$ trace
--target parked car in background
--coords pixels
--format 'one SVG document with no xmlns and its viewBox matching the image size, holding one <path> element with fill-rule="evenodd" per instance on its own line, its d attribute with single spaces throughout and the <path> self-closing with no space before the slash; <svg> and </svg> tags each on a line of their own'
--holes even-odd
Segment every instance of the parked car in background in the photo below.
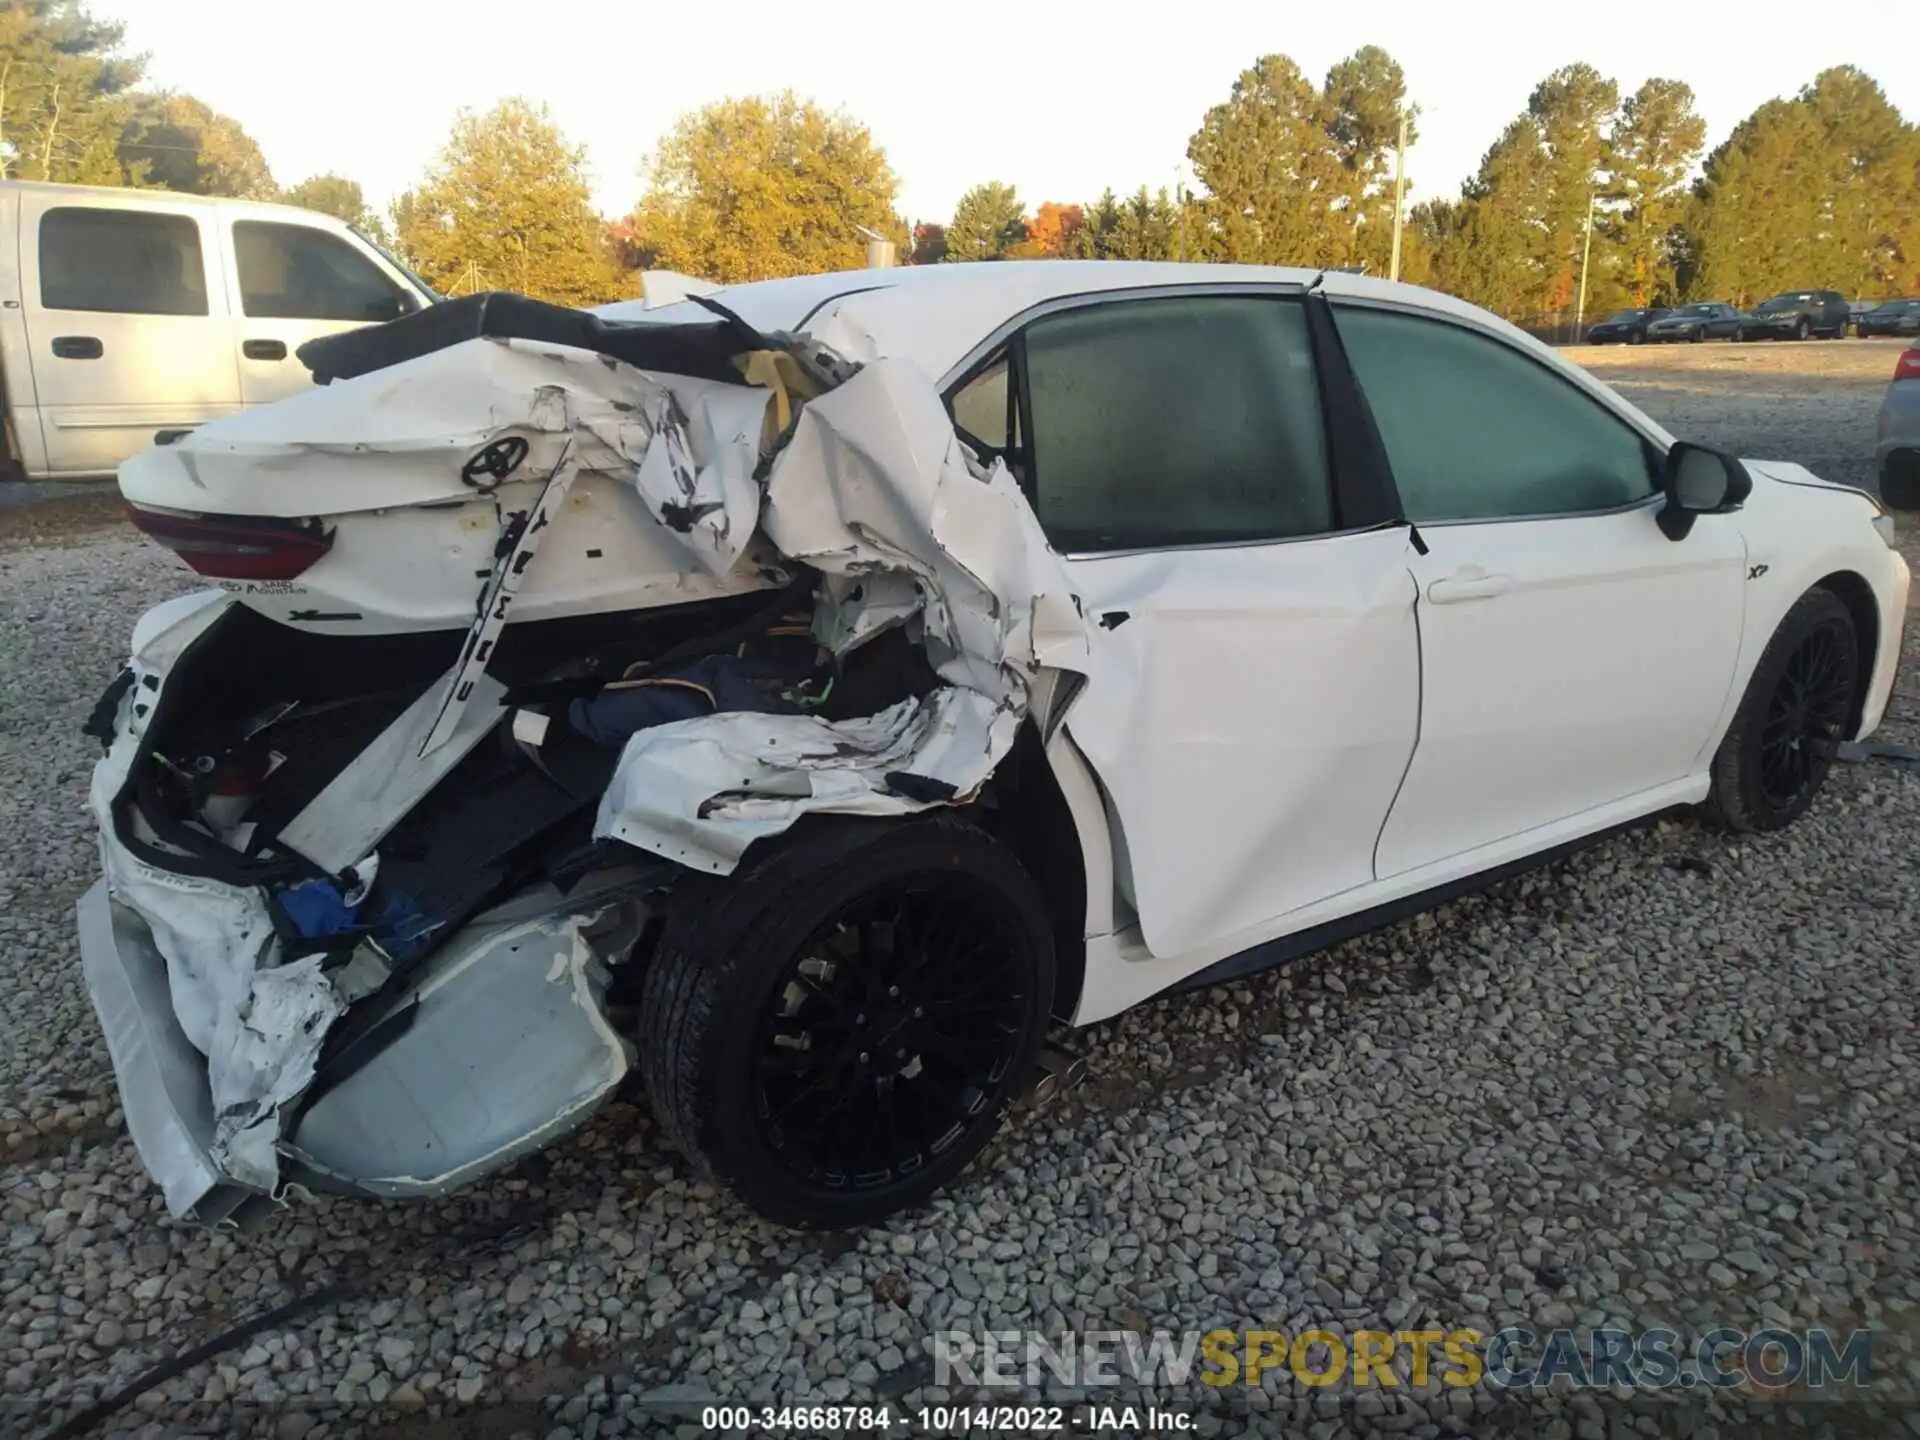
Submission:
<svg viewBox="0 0 1920 1440">
<path fill-rule="evenodd" d="M 1741 313 L 1735 306 L 1720 302 L 1703 302 L 1682 306 L 1651 322 L 1646 327 L 1646 338 L 1653 342 L 1698 341 L 1736 338 L 1740 330 Z"/>
<path fill-rule="evenodd" d="M 1908 510 L 1920 509 L 1920 343 L 1904 351 L 1899 357 L 1879 414 L 1877 453 L 1879 459 L 1881 498 L 1892 508 Z"/>
<path fill-rule="evenodd" d="M 1813 805 L 1839 741 L 1873 731 L 1892 689 L 1910 577 L 1872 498 L 1781 461 L 1745 461 L 1678 440 L 1578 365 L 1483 310 L 1434 291 L 1315 269 L 1053 261 L 895 268 L 744 283 L 652 309 L 637 301 L 589 315 L 516 297 L 472 296 L 302 350 L 325 386 L 139 453 L 120 473 L 137 524 L 216 587 L 151 611 L 89 728 L 108 745 L 90 786 L 105 878 L 79 902 L 80 953 L 138 1148 L 175 1214 L 213 1220 L 292 1187 L 401 1199 L 451 1192 L 556 1139 L 639 1075 L 667 1140 L 761 1214 L 792 1225 L 865 1224 L 923 1200 L 978 1154 L 1033 1071 L 1049 1026 L 1100 1022 L 1160 993 L 1252 974 L 1671 807 L 1709 802 L 1733 829 L 1775 830 Z"/>
<path fill-rule="evenodd" d="M 1742 340 L 1775 339 L 1844 338 L 1850 314 L 1847 300 L 1837 292 L 1826 290 L 1782 292 L 1764 301 L 1742 319 L 1737 338 Z"/>
<path fill-rule="evenodd" d="M 6 469 L 15 479 L 106 477 L 136 451 L 213 419 L 295 394 L 312 383 L 293 352 L 309 339 L 411 313 L 437 298 L 432 290 L 366 239 L 331 217 L 297 208 L 168 192 L 0 181 L 0 379 L 5 399 Z"/>
<path fill-rule="evenodd" d="M 1593 344 L 1626 343 L 1633 344 L 1644 343 L 1648 338 L 1648 326 L 1669 313 L 1667 309 L 1658 307 L 1621 310 L 1589 328 L 1586 342 Z"/>
<path fill-rule="evenodd" d="M 1909 298 L 1885 301 L 1858 318 L 1856 332 L 1861 338 L 1920 335 L 1920 299 Z"/>
</svg>

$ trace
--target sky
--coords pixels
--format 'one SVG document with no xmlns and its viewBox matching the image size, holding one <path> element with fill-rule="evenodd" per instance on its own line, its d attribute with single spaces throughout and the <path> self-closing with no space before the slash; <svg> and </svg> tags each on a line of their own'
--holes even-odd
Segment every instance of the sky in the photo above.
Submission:
<svg viewBox="0 0 1920 1440">
<path fill-rule="evenodd" d="M 1553 0 L 1374 0 L 1366 6 L 1201 0 L 1152 8 L 1055 0 L 978 0 L 966 6 L 733 4 L 658 4 L 637 0 L 336 0 L 318 6 L 275 0 L 87 0 L 92 14 L 125 21 L 128 49 L 149 53 L 149 85 L 185 90 L 238 120 L 259 143 L 282 185 L 330 170 L 360 182 L 378 209 L 416 181 L 445 142 L 455 112 L 517 94 L 545 104 L 571 140 L 586 146 L 598 207 L 610 217 L 628 212 L 641 192 L 643 162 L 680 114 L 718 98 L 790 89 L 866 123 L 900 176 L 899 208 L 909 220 L 944 220 L 967 187 L 987 179 L 1013 183 L 1025 203 L 1090 201 L 1103 191 L 1174 185 L 1189 136 L 1254 58 L 1285 52 L 1317 81 L 1337 59 L 1374 42 L 1400 60 L 1422 118 L 1408 164 L 1411 199 L 1454 194 L 1542 76 L 1577 59 L 1593 64 L 1629 93 L 1651 74 L 1678 77 L 1693 86 L 1713 145 L 1763 100 L 1793 93 L 1823 67 L 1853 62 L 1875 76 L 1908 119 L 1920 119 L 1920 0 L 1696 0 L 1630 9 L 1633 23 L 1607 23 L 1601 7 Z"/>
</svg>

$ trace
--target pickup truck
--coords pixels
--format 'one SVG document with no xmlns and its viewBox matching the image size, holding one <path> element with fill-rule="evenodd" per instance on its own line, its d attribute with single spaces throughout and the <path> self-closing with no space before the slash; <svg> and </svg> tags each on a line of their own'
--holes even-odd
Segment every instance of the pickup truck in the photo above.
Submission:
<svg viewBox="0 0 1920 1440">
<path fill-rule="evenodd" d="M 0 181 L 0 387 L 4 387 L 5 479 L 78 479 L 112 476 L 122 460 L 153 443 L 164 443 L 206 421 L 285 397 L 312 383 L 294 352 L 308 339 L 412 313 L 440 297 L 379 247 L 334 218 L 293 207 L 148 191 Z"/>
</svg>

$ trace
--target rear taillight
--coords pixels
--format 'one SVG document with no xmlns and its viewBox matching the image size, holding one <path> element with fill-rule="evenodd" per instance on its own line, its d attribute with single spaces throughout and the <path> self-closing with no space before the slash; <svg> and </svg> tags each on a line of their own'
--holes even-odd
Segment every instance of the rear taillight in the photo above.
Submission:
<svg viewBox="0 0 1920 1440">
<path fill-rule="evenodd" d="M 1899 357 L 1893 379 L 1898 380 L 1920 380 L 1920 346 L 1915 346 L 1904 351 Z"/>
<path fill-rule="evenodd" d="M 288 581 L 302 574 L 329 551 L 334 535 L 316 520 L 287 520 L 259 517 L 176 514 L 129 505 L 128 515 L 135 527 L 175 553 L 196 572 L 212 578 L 265 581 Z"/>
</svg>

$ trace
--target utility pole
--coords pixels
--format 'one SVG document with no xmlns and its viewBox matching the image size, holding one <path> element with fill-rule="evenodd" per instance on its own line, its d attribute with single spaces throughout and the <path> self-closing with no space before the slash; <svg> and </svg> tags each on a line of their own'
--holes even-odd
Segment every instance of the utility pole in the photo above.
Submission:
<svg viewBox="0 0 1920 1440">
<path fill-rule="evenodd" d="M 1575 344 L 1579 342 L 1582 333 L 1593 227 L 1594 208 L 1597 200 L 1597 192 L 1591 192 L 1586 220 L 1586 227 L 1576 312 Z"/>
<path fill-rule="evenodd" d="M 1400 277 L 1401 263 L 1404 198 L 1404 163 L 1408 124 L 1408 113 L 1404 104 L 1399 111 L 1398 135 L 1396 151 L 1394 203 L 1389 279 L 1397 282 Z"/>
</svg>

